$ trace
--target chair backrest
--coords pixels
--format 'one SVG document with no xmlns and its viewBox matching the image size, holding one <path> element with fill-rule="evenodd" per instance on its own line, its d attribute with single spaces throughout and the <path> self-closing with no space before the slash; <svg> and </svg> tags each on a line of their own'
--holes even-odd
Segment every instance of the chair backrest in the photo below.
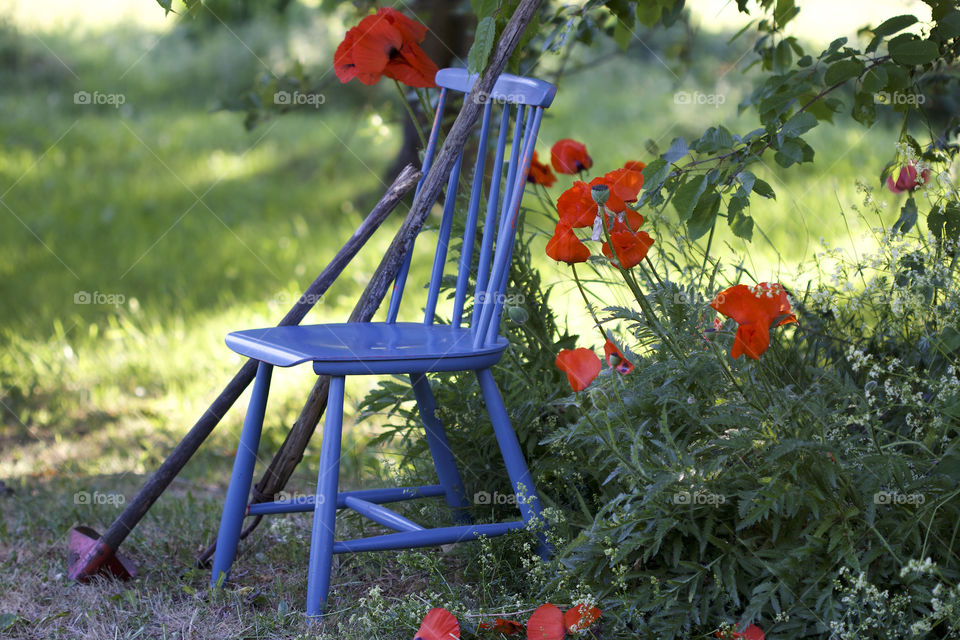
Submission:
<svg viewBox="0 0 960 640">
<path fill-rule="evenodd" d="M 424 317 L 425 324 L 433 323 L 446 263 L 458 194 L 469 195 L 460 255 L 455 266 L 456 283 L 451 321 L 454 326 L 462 326 L 471 270 L 476 274 L 472 314 L 468 321 L 477 347 L 493 342 L 497 339 L 521 201 L 543 112 L 551 103 L 556 93 L 554 85 L 539 80 L 503 73 L 485 100 L 483 111 L 475 130 L 477 143 L 475 158 L 472 145 L 465 164 L 463 150 L 458 157 L 448 178 Z M 453 94 L 467 94 L 478 78 L 464 69 L 440 69 L 435 78 L 441 91 L 423 162 L 424 176 L 429 171 L 439 140 L 444 111 Z M 410 262 L 409 254 L 394 284 L 387 318 L 390 323 L 396 320 Z M 479 252 L 473 251 L 479 240 Z"/>
</svg>

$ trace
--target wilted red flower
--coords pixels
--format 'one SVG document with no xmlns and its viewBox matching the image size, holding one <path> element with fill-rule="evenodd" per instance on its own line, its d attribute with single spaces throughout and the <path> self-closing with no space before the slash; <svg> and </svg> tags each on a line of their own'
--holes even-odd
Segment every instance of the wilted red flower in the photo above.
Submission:
<svg viewBox="0 0 960 640">
<path fill-rule="evenodd" d="M 608 366 L 621 374 L 626 374 L 631 373 L 634 369 L 634 365 L 626 359 L 626 358 L 614 343 L 608 338 L 604 345 L 605 360 Z"/>
<path fill-rule="evenodd" d="M 481 623 L 477 626 L 481 629 L 490 630 L 500 633 L 504 635 L 513 635 L 522 633 L 524 629 L 523 625 L 517 622 L 500 618 L 496 618 L 493 623 Z"/>
<path fill-rule="evenodd" d="M 911 163 L 901 168 L 897 179 L 895 183 L 892 175 L 888 176 L 886 185 L 894 193 L 900 193 L 906 191 L 913 191 L 918 185 L 916 164 Z M 920 175 L 923 184 L 927 183 L 931 172 L 925 168 Z"/>
<path fill-rule="evenodd" d="M 570 633 L 575 633 L 588 629 L 601 615 L 601 610 L 596 607 L 589 607 L 583 604 L 578 604 L 564 613 L 564 624 Z"/>
<path fill-rule="evenodd" d="M 556 225 L 554 234 L 548 242 L 545 251 L 548 256 L 555 260 L 573 264 L 587 261 L 590 256 L 590 251 L 575 234 L 568 223 L 562 220 Z"/>
<path fill-rule="evenodd" d="M 568 380 L 573 391 L 580 391 L 586 388 L 601 371 L 601 361 L 591 349 L 583 348 L 561 350 L 555 361 L 555 365 L 567 374 Z M 562 629 L 562 615 L 560 623 Z M 535 619 L 531 616 L 531 622 Z"/>
<path fill-rule="evenodd" d="M 459 624 L 455 616 L 445 609 L 441 608 L 433 608 L 426 614 L 418 631 L 415 636 L 415 640 L 443 640 L 460 639 L 460 634 Z"/>
<path fill-rule="evenodd" d="M 585 145 L 571 139 L 561 139 L 552 146 L 551 153 L 551 163 L 553 167 L 558 173 L 569 174 L 575 174 L 587 169 L 590 169 L 592 165 L 592 159 L 588 154 Z"/>
<path fill-rule="evenodd" d="M 574 228 L 591 227 L 597 215 L 598 207 L 590 195 L 590 185 L 581 181 L 575 181 L 573 185 L 561 194 L 557 202 L 558 213 L 561 221 L 565 222 Z"/>
<path fill-rule="evenodd" d="M 771 327 L 798 322 L 792 313 L 787 295 L 781 285 L 762 282 L 755 287 L 739 284 L 722 291 L 710 304 L 712 308 L 735 321 L 739 324 L 731 351 L 731 357 L 736 358 L 745 353 L 749 358 L 756 359 L 769 348 L 769 331 Z"/>
<path fill-rule="evenodd" d="M 617 266 L 623 269 L 629 269 L 638 264 L 643 260 L 654 243 L 653 238 L 643 231 L 633 233 L 629 231 L 612 231 L 609 236 L 616 254 L 610 249 L 609 243 L 604 242 L 602 246 L 602 252 Z"/>
<path fill-rule="evenodd" d="M 527 640 L 563 640 L 566 633 L 563 614 L 557 606 L 548 603 L 540 606 L 531 615 L 527 624 Z M 599 369 L 599 358 L 596 363 Z"/>
<path fill-rule="evenodd" d="M 341 82 L 345 83 L 355 78 L 367 85 L 375 84 L 383 75 L 413 87 L 436 87 L 434 79 L 438 69 L 418 44 L 424 40 L 427 30 L 426 26 L 411 19 L 393 8 L 386 7 L 362 19 L 358 25 L 350 29 L 334 54 L 334 70 Z"/>
<path fill-rule="evenodd" d="M 540 184 L 546 187 L 552 186 L 556 181 L 556 177 L 553 173 L 548 165 L 539 162 L 537 152 L 534 150 L 527 178 L 529 182 L 536 184 Z"/>
</svg>

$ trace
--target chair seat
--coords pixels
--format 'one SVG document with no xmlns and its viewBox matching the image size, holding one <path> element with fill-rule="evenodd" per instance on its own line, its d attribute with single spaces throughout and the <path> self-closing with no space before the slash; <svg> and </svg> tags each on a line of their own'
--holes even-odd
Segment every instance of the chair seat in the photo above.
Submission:
<svg viewBox="0 0 960 640">
<path fill-rule="evenodd" d="M 471 329 L 440 325 L 429 325 L 418 323 L 351 323 L 285 326 L 245 330 L 230 333 L 226 339 L 226 345 L 239 354 L 277 366 L 286 367 L 312 361 L 317 374 L 344 375 L 395 373 L 423 373 L 432 371 L 475 370 L 490 367 L 499 360 L 508 343 L 506 339 L 499 337 L 495 343 L 474 348 Z"/>
</svg>

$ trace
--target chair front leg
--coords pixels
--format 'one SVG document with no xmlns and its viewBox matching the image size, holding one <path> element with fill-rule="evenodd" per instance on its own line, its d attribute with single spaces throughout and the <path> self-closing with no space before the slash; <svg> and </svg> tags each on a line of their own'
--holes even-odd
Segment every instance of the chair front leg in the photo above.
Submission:
<svg viewBox="0 0 960 640">
<path fill-rule="evenodd" d="M 545 559 L 551 554 L 551 550 L 542 531 L 546 524 L 543 518 L 541 503 L 518 440 L 510 422 L 508 414 L 500 393 L 490 369 L 483 369 L 476 372 L 498 444 L 515 494 L 520 512 L 525 524 L 535 520 L 542 530 L 538 535 L 540 542 L 539 554 Z"/>
<path fill-rule="evenodd" d="M 454 521 L 460 524 L 472 524 L 472 519 L 466 509 L 469 505 L 459 471 L 442 423 L 436 416 L 436 404 L 429 381 L 424 373 L 415 373 L 410 376 L 425 434 L 440 484 L 445 490 L 446 502 L 453 512 Z"/>
<path fill-rule="evenodd" d="M 258 447 L 263 424 L 272 371 L 272 365 L 260 362 L 258 368 L 250 401 L 244 421 L 226 497 L 218 535 L 211 579 L 211 587 L 222 585 L 229 576 L 229 572 L 235 557 L 243 522 L 247 508 Z"/>
<path fill-rule="evenodd" d="M 308 572 L 307 601 L 306 612 L 309 617 L 322 615 L 328 596 L 331 574 L 337 504 L 345 378 L 341 376 L 331 376 L 322 443 L 312 530 Z"/>
</svg>

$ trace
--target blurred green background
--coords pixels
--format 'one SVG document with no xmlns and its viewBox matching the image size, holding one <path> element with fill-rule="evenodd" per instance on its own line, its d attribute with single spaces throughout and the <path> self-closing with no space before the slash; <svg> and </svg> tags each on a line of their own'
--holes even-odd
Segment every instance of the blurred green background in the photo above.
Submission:
<svg viewBox="0 0 960 640">
<path fill-rule="evenodd" d="M 184 22 L 151 2 L 70 3 L 64 0 L 18 1 L 0 8 L 0 446 L 0 479 L 151 472 L 242 362 L 223 345 L 223 336 L 232 329 L 275 323 L 356 227 L 389 180 L 385 175 L 400 148 L 404 111 L 393 86 L 339 85 L 331 72 L 331 57 L 354 10 L 291 3 L 283 14 L 262 9 L 251 19 Z M 675 136 L 695 137 L 717 122 L 742 135 L 756 126 L 751 114 L 737 115 L 737 102 L 749 89 L 750 37 L 728 42 L 742 20 L 731 2 L 694 3 L 689 23 L 637 34 L 625 54 L 608 43 L 544 56 L 535 73 L 550 80 L 565 65 L 557 99 L 543 125 L 538 148 L 543 158 L 555 140 L 569 136 L 587 143 L 598 175 L 631 160 L 649 160 L 648 139 L 664 149 Z M 760 279 L 790 278 L 802 289 L 800 262 L 829 243 L 854 244 L 862 229 L 847 229 L 841 214 L 862 199 L 855 186 L 858 178 L 876 186 L 879 171 L 892 156 L 896 131 L 882 123 L 868 131 L 840 118 L 811 134 L 818 161 L 789 170 L 760 167 L 779 195 L 752 212 L 761 231 L 750 245 L 722 235 L 714 251 L 744 264 Z M 248 132 L 243 113 L 222 108 L 238 103 L 258 76 L 286 74 L 296 60 L 323 86 L 324 104 L 266 120 Z M 343 321 L 400 222 L 402 206 L 308 317 L 307 321 Z M 267 433 L 268 444 L 278 444 L 314 379 L 309 366 L 276 372 Z M 222 485 L 237 440 L 242 410 L 233 410 L 186 475 Z M 820 44 L 867 19 L 856 7 L 895 14 L 894 3 L 847 3 L 826 34 L 816 17 L 825 3 L 803 3 L 798 35 Z M 564 266 L 538 258 L 561 315 L 577 330 L 587 325 Z M 375 456 L 362 444 L 378 427 L 376 419 L 353 431 L 352 477 L 379 472 Z M 531 213 L 529 232 L 551 228 L 549 212 Z M 354 379 L 348 389 L 351 406 L 374 381 Z M 572 181 L 563 175 L 550 194 L 557 197 Z M 896 219 L 896 197 L 888 193 L 890 220 Z M 416 315 L 416 294 L 407 310 Z M 715 97 L 706 105 L 696 95 Z"/>
</svg>

